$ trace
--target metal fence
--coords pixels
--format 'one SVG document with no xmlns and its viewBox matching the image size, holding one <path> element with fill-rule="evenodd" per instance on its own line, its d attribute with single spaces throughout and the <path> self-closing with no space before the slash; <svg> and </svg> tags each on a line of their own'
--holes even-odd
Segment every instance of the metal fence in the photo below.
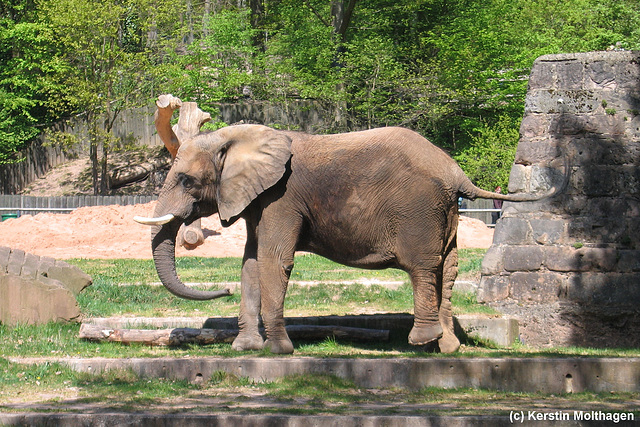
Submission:
<svg viewBox="0 0 640 427">
<path fill-rule="evenodd" d="M 465 199 L 463 199 L 459 211 L 461 215 L 481 220 L 486 224 L 492 226 L 492 214 L 495 212 L 500 212 L 500 209 L 494 209 L 492 200 L 488 199 L 477 199 L 473 201 Z"/>
<path fill-rule="evenodd" d="M 17 195 L 0 195 L 0 213 L 3 217 L 12 216 L 19 216 L 25 214 L 36 214 L 42 212 L 67 213 L 77 208 L 87 206 L 124 205 L 129 205 L 147 203 L 157 199 L 157 196 L 147 195 L 115 196 L 84 196 L 86 195 L 75 196 L 41 197 Z"/>
</svg>

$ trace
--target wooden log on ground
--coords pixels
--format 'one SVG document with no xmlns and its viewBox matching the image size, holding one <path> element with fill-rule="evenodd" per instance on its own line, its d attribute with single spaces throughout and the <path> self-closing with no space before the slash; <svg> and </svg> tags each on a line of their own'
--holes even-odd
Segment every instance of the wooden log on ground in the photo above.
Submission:
<svg viewBox="0 0 640 427">
<path fill-rule="evenodd" d="M 188 344 L 194 344 L 205 345 L 217 343 L 231 343 L 238 334 L 238 330 L 222 329 L 179 328 L 156 330 L 128 329 L 110 329 L 95 325 L 82 323 L 78 338 L 93 341 L 120 342 L 124 344 L 138 343 L 153 346 L 178 346 Z M 296 340 L 320 340 L 329 337 L 362 342 L 372 342 L 389 341 L 389 331 L 335 326 L 293 325 L 285 327 L 291 339 Z"/>
<path fill-rule="evenodd" d="M 153 346 L 178 346 L 186 344 L 197 344 L 204 345 L 216 343 L 229 343 L 233 341 L 238 334 L 238 330 L 227 330 L 184 328 L 153 330 L 131 329 L 108 329 L 99 326 L 88 324 L 82 324 L 80 329 L 79 338 L 92 341 L 99 341 L 120 342 L 125 344 L 138 343 Z"/>
</svg>

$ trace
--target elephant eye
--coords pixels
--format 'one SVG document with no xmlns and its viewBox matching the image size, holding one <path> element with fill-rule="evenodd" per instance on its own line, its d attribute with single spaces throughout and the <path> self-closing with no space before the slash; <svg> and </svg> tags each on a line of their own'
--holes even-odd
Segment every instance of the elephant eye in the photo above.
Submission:
<svg viewBox="0 0 640 427">
<path fill-rule="evenodd" d="M 187 189 L 193 188 L 195 184 L 195 182 L 194 178 L 184 174 L 183 173 L 180 177 L 180 181 L 183 187 Z"/>
</svg>

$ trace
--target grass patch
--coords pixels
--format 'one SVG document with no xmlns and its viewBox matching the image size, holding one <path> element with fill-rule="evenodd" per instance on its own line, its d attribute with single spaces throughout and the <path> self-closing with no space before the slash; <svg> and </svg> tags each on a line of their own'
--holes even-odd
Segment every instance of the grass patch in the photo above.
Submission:
<svg viewBox="0 0 640 427">
<path fill-rule="evenodd" d="M 311 254 L 302 254 L 295 257 L 295 266 L 291 276 L 291 280 L 308 281 L 350 281 L 360 279 L 372 279 L 397 281 L 408 280 L 407 274 L 399 269 L 367 270 L 344 266 L 317 255 Z M 74 259 L 67 262 L 77 266 L 95 279 L 99 279 L 112 284 L 151 284 L 159 281 L 152 260 L 126 259 L 105 260 L 99 259 Z M 220 258 L 178 257 L 176 261 L 176 266 L 181 279 L 185 282 L 236 282 L 240 280 L 241 258 Z M 479 272 L 482 259 L 486 253 L 486 249 L 460 249 L 459 254 L 459 275 L 473 275 Z"/>
<path fill-rule="evenodd" d="M 290 285 L 285 304 L 286 315 L 321 315 L 372 312 L 413 312 L 412 288 L 406 273 L 398 269 L 368 270 L 346 267 L 316 255 L 304 254 L 296 257 L 296 264 L 291 277 L 291 281 L 319 282 L 313 286 Z M 191 301 L 175 297 L 160 286 L 156 286 L 158 280 L 152 260 L 121 259 L 117 260 L 99 260 L 78 259 L 69 261 L 93 277 L 94 284 L 79 295 L 78 300 L 84 314 L 91 317 L 126 316 L 145 316 L 152 317 L 175 316 L 236 316 L 239 310 L 240 296 L 238 291 L 234 296 L 207 302 Z M 176 264 L 179 275 L 184 282 L 211 283 L 240 281 L 241 258 L 210 258 L 186 257 L 177 259 Z M 479 273 L 481 260 L 485 252 L 481 249 L 460 250 L 460 267 L 461 275 L 471 276 Z M 470 296 L 458 295 L 453 298 L 457 313 L 488 312 L 495 313 L 486 307 L 478 304 Z M 406 283 L 397 289 L 376 285 L 367 286 L 359 284 L 336 284 L 336 282 L 349 282 L 358 280 L 401 281 Z M 222 286 L 203 286 L 202 289 L 218 289 Z"/>
</svg>

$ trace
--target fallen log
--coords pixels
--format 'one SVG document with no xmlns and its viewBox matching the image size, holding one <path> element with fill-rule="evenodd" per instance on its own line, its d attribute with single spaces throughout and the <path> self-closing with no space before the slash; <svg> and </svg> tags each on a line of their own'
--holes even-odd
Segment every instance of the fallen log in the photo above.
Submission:
<svg viewBox="0 0 640 427">
<path fill-rule="evenodd" d="M 78 337 L 85 340 L 94 341 L 120 342 L 124 344 L 136 343 L 153 346 L 178 346 L 189 344 L 207 345 L 217 343 L 231 343 L 238 334 L 238 330 L 228 329 L 211 329 L 181 328 L 154 330 L 130 329 L 110 329 L 95 325 L 82 323 Z M 320 340 L 329 337 L 361 342 L 378 341 L 389 341 L 389 331 L 335 326 L 292 325 L 286 327 L 289 337 L 294 340 Z"/>
<path fill-rule="evenodd" d="M 109 329 L 99 326 L 88 324 L 82 324 L 79 333 L 79 338 L 91 341 L 97 341 L 120 342 L 125 344 L 138 343 L 153 346 L 177 346 L 191 343 L 203 345 L 218 343 L 232 342 L 237 335 L 238 331 L 230 330 L 201 329 L 191 328 L 181 328 L 154 330 L 132 329 Z"/>
</svg>

